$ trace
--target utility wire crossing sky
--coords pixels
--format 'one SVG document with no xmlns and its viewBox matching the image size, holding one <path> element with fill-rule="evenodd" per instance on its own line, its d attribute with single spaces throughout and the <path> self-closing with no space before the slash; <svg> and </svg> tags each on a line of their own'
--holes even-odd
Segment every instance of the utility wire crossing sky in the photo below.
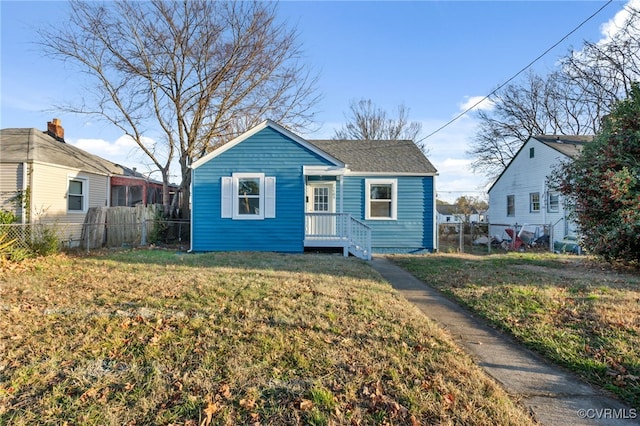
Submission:
<svg viewBox="0 0 640 426">
<path fill-rule="evenodd" d="M 479 124 L 472 112 L 491 107 L 490 96 L 530 68 L 543 75 L 555 68 L 557 61 L 571 49 L 580 50 L 585 40 L 595 42 L 602 40 L 624 13 L 625 1 L 578 1 L 353 1 L 282 1 L 277 6 L 279 19 L 285 24 L 296 27 L 304 50 L 304 58 L 318 75 L 318 90 L 322 98 L 315 115 L 318 128 L 300 136 L 311 139 L 327 139 L 344 124 L 351 100 L 369 99 L 392 116 L 401 103 L 409 109 L 409 120 L 422 122 L 423 132 L 430 132 L 418 140 L 427 142 L 428 157 L 438 170 L 438 195 L 450 202 L 463 194 L 480 195 L 486 190 L 486 178 L 472 173 L 469 167 L 471 159 L 465 154 Z M 61 25 L 71 11 L 67 1 L 1 1 L 0 5 L 1 35 L 0 128 L 44 128 L 53 117 L 61 119 L 67 142 L 114 162 L 134 167 L 154 177 L 154 169 L 133 142 L 112 126 L 87 117 L 61 113 L 55 106 L 80 98 L 83 75 L 71 72 L 66 65 L 44 55 L 38 45 L 37 29 L 44 25 Z M 640 0 L 629 0 L 637 5 Z"/>
</svg>

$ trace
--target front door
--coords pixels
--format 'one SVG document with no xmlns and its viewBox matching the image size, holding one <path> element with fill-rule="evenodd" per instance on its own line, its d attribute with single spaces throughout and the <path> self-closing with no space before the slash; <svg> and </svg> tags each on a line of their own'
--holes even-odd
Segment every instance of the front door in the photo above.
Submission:
<svg viewBox="0 0 640 426">
<path fill-rule="evenodd" d="M 321 214 L 313 214 L 308 216 L 307 225 L 307 234 L 327 237 L 336 235 L 336 220 L 335 216 L 329 213 L 335 213 L 335 183 L 310 183 L 307 187 L 307 194 L 306 211 L 309 213 L 319 213 Z"/>
</svg>

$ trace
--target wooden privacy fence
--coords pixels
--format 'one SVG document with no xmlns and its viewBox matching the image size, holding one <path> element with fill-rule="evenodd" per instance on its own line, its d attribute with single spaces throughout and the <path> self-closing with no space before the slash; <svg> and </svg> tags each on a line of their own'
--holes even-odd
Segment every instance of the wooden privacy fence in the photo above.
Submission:
<svg viewBox="0 0 640 426">
<path fill-rule="evenodd" d="M 93 249 L 105 246 L 110 247 L 120 247 L 124 245 L 135 245 L 146 244 L 146 237 L 153 229 L 158 212 L 162 209 L 162 205 L 143 205 L 132 207 L 95 207 L 88 210 L 82 232 L 82 248 Z"/>
</svg>

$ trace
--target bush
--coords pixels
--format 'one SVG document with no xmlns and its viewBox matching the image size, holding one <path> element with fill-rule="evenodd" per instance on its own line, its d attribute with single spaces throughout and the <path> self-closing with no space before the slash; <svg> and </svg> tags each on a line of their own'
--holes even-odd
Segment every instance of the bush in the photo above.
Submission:
<svg viewBox="0 0 640 426">
<path fill-rule="evenodd" d="M 573 207 L 575 216 L 582 232 L 586 249 L 591 253 L 601 256 L 607 261 L 640 262 L 640 181 L 640 87 L 634 83 L 629 98 L 614 105 L 611 113 L 603 122 L 602 129 L 592 142 L 586 144 L 580 155 L 574 162 L 565 164 L 554 172 L 552 179 Z"/>
<path fill-rule="evenodd" d="M 34 233 L 31 241 L 29 245 L 31 250 L 35 256 L 47 256 L 59 252 L 61 245 L 61 241 L 57 231 L 54 227 L 41 225 L 39 225 L 34 228 Z"/>
<path fill-rule="evenodd" d="M 12 212 L 4 210 L 0 210 L 0 224 L 10 224 L 15 223 L 18 221 L 18 217 Z"/>
<path fill-rule="evenodd" d="M 166 241 L 167 234 L 169 226 L 167 222 L 168 218 L 161 209 L 155 211 L 154 219 L 150 226 L 150 230 L 147 237 L 148 243 L 152 244 L 156 244 L 161 243 Z M 147 226 L 149 226 L 149 222 L 147 222 Z"/>
</svg>

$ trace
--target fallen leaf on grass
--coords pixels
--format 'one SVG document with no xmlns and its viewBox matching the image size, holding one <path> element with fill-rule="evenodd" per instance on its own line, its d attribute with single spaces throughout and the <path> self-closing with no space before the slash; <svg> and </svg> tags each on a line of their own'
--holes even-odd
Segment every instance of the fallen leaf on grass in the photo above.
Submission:
<svg viewBox="0 0 640 426">
<path fill-rule="evenodd" d="M 455 397 L 453 394 L 449 393 L 447 394 L 445 394 L 443 398 L 444 402 L 448 403 L 449 404 L 454 404 L 455 402 Z"/>
<path fill-rule="evenodd" d="M 227 384 L 223 384 L 220 388 L 218 392 L 223 398 L 227 399 L 231 399 L 232 396 L 229 385 Z"/>
<path fill-rule="evenodd" d="M 219 407 L 217 403 L 212 401 L 210 396 L 207 396 L 207 406 L 204 410 L 205 417 L 202 421 L 200 425 L 201 426 L 209 426 L 211 423 L 213 415 L 218 411 L 220 407 Z"/>
<path fill-rule="evenodd" d="M 308 411 L 312 409 L 313 409 L 314 405 L 312 401 L 307 399 L 302 399 L 296 404 L 298 409 L 302 411 Z"/>
<path fill-rule="evenodd" d="M 96 388 L 90 388 L 82 394 L 79 398 L 82 403 L 86 402 L 87 400 L 95 398 L 98 394 L 98 392 Z"/>
<path fill-rule="evenodd" d="M 241 407 L 242 407 L 248 410 L 255 408 L 256 404 L 255 405 L 255 400 L 251 399 L 241 399 L 239 403 Z"/>
</svg>

